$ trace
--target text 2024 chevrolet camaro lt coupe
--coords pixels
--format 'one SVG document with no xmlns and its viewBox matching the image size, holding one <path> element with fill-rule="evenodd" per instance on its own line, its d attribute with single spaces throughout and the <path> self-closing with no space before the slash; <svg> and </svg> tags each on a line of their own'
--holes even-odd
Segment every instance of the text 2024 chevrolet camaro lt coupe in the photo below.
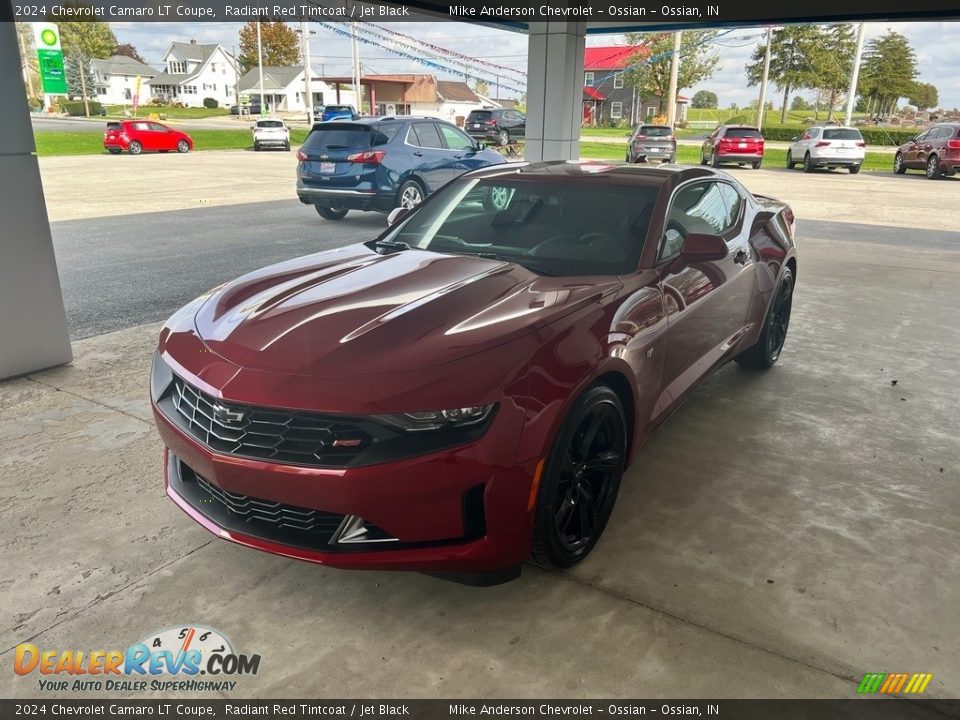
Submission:
<svg viewBox="0 0 960 720">
<path fill-rule="evenodd" d="M 698 167 L 547 163 L 492 167 L 464 175 L 394 222 L 377 240 L 280 263 L 218 287 L 173 315 L 161 333 L 152 376 L 153 407 L 165 446 L 166 493 L 193 519 L 222 538 L 272 553 L 343 568 L 418 570 L 485 584 L 515 577 L 524 558 L 562 569 L 584 558 L 596 544 L 610 516 L 624 469 L 653 431 L 709 374 L 731 358 L 750 368 L 767 368 L 777 360 L 785 339 L 796 272 L 793 212 L 781 202 L 752 194 L 724 172 Z"/>
</svg>

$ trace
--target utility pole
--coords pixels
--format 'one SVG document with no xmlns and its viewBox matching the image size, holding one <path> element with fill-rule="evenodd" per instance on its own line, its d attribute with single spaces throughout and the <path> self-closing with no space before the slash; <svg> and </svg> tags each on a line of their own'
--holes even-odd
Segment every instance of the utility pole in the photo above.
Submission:
<svg viewBox="0 0 960 720">
<path fill-rule="evenodd" d="M 673 129 L 676 119 L 676 100 L 678 89 L 678 78 L 680 58 L 681 39 L 682 31 L 676 31 L 674 34 L 674 41 L 670 72 L 667 109 L 667 124 Z"/>
<path fill-rule="evenodd" d="M 854 59 L 848 92 L 845 122 L 847 126 L 851 126 L 859 75 L 864 42 L 865 28 L 865 23 L 860 23 L 858 28 L 857 41 Z"/>
<path fill-rule="evenodd" d="M 256 22 L 257 33 L 257 44 L 258 56 L 259 78 L 260 110 L 260 114 L 262 117 L 265 103 L 264 98 L 263 62 L 262 48 L 261 27 L 260 20 Z"/>
<path fill-rule="evenodd" d="M 236 104 L 238 107 L 238 118 L 241 118 L 240 114 L 242 111 L 240 104 L 239 82 L 240 78 L 240 67 L 237 59 L 236 46 L 232 45 L 232 54 L 231 63 L 235 78 L 234 83 L 234 96 Z"/>
<path fill-rule="evenodd" d="M 756 124 L 758 129 L 762 129 L 765 115 L 765 109 L 767 88 L 769 79 L 769 72 L 771 57 L 772 27 L 767 28 L 765 53 L 763 71 L 757 113 Z"/>
<path fill-rule="evenodd" d="M 313 97 L 311 81 L 312 70 L 311 65 L 310 52 L 309 33 L 306 19 L 301 19 L 300 28 L 302 44 L 302 53 L 305 78 L 305 102 L 307 110 L 307 115 L 308 125 L 312 127 L 314 120 Z"/>
<path fill-rule="evenodd" d="M 359 45 L 357 33 L 357 26 L 356 22 L 351 22 L 351 29 L 352 57 L 353 65 L 353 81 L 355 97 L 355 101 L 357 105 L 356 110 L 358 114 L 363 114 L 363 106 L 361 80 Z"/>
<path fill-rule="evenodd" d="M 29 97 L 34 98 L 34 88 L 32 80 L 32 75 L 28 52 L 24 40 L 23 35 L 20 30 L 20 24 L 16 24 L 15 28 L 19 46 L 28 88 Z"/>
<path fill-rule="evenodd" d="M 79 68 L 81 87 L 83 98 L 85 112 L 85 116 L 89 118 L 90 117 L 89 102 L 87 96 L 87 91 L 85 79 L 85 74 L 82 56 L 77 56 L 77 63 Z"/>
</svg>

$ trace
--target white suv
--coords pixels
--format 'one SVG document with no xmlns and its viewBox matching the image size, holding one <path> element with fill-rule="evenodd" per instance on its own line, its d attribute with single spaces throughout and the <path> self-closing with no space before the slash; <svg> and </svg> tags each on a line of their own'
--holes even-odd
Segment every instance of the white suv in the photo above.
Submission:
<svg viewBox="0 0 960 720">
<path fill-rule="evenodd" d="M 289 152 L 290 148 L 290 133 L 289 129 L 281 119 L 259 119 L 255 124 L 251 126 L 253 135 L 254 151 L 260 151 L 262 147 L 281 147 Z"/>
<path fill-rule="evenodd" d="M 786 167 L 791 170 L 796 164 L 802 164 L 805 172 L 811 172 L 817 168 L 831 168 L 846 167 L 852 175 L 859 172 L 865 157 L 865 142 L 858 128 L 839 126 L 815 126 L 806 130 L 802 136 L 793 138 L 793 143 L 787 152 Z"/>
</svg>

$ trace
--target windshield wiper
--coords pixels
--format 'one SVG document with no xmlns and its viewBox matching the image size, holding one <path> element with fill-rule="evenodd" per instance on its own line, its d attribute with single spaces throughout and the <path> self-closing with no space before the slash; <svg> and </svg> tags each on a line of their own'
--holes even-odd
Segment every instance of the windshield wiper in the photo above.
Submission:
<svg viewBox="0 0 960 720">
<path fill-rule="evenodd" d="M 516 255 L 485 251 L 477 253 L 469 253 L 481 258 L 488 259 L 493 259 L 518 264 L 536 273 L 548 276 L 554 276 L 558 273 L 550 266 L 544 266 L 541 261 L 536 258 L 524 255 Z M 533 265 L 533 267 L 528 266 Z"/>
<path fill-rule="evenodd" d="M 390 240 L 379 240 L 374 243 L 375 250 L 379 250 L 402 251 L 411 249 L 411 246 L 405 242 Z"/>
</svg>

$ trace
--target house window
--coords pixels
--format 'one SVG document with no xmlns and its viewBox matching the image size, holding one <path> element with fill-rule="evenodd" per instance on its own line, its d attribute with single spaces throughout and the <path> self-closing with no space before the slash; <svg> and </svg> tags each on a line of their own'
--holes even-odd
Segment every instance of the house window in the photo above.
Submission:
<svg viewBox="0 0 960 720">
<path fill-rule="evenodd" d="M 584 72 L 584 86 L 592 86 L 594 83 L 594 72 Z"/>
<path fill-rule="evenodd" d="M 624 86 L 624 82 L 623 73 L 618 72 L 614 74 L 613 83 L 613 89 L 622 89 Z"/>
<path fill-rule="evenodd" d="M 100 95 L 105 95 L 108 93 L 107 92 L 106 88 L 101 87 L 97 87 L 97 94 Z"/>
<path fill-rule="evenodd" d="M 186 73 L 186 62 L 170 61 L 168 64 L 168 72 L 172 74 L 181 74 Z"/>
<path fill-rule="evenodd" d="M 610 106 L 610 115 L 611 119 L 622 119 L 622 110 L 623 102 L 612 102 Z"/>
<path fill-rule="evenodd" d="M 649 118 L 654 116 L 656 111 L 656 108 L 652 106 L 648 106 L 646 109 L 646 116 Z"/>
</svg>

